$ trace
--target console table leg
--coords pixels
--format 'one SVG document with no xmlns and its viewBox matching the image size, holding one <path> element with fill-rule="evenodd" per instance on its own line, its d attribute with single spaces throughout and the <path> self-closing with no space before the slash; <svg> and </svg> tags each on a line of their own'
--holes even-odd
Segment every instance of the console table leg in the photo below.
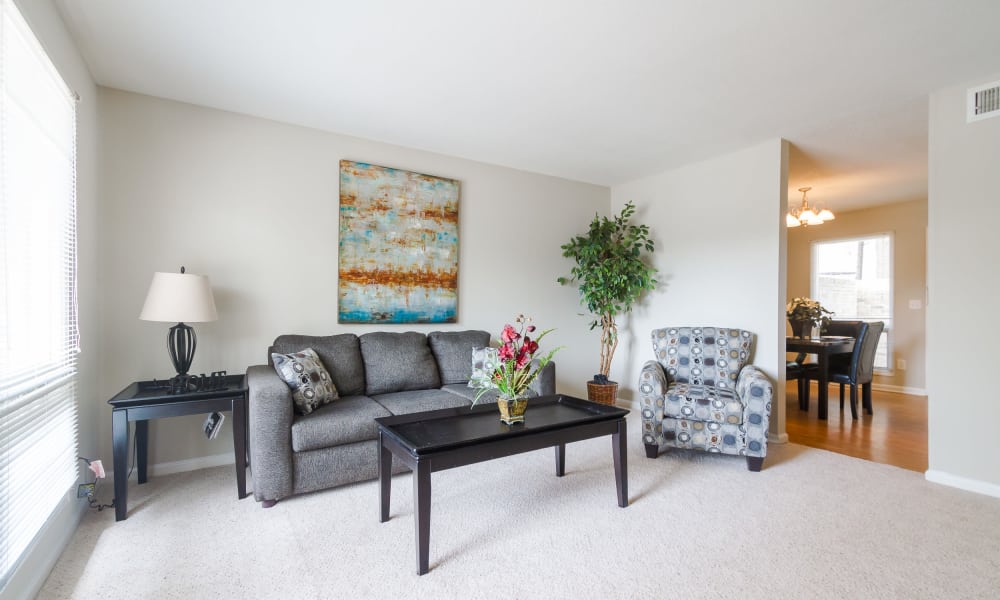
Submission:
<svg viewBox="0 0 1000 600">
<path fill-rule="evenodd" d="M 391 474 L 392 456 L 391 452 L 383 443 L 383 435 L 381 431 L 379 433 L 379 459 L 378 468 L 380 487 L 380 522 L 385 522 L 389 520 L 389 514 L 391 490 Z"/>
<path fill-rule="evenodd" d="M 556 470 L 556 476 L 562 477 L 565 473 L 565 444 L 559 444 L 554 447 L 555 452 Z"/>
<path fill-rule="evenodd" d="M 418 460 L 413 472 L 414 494 L 414 508 L 417 560 L 417 575 L 422 575 L 428 572 L 429 556 L 429 541 L 431 506 L 431 465 L 429 460 Z"/>
<path fill-rule="evenodd" d="M 627 466 L 627 448 L 626 421 L 622 418 L 618 424 L 618 431 L 612 435 L 613 455 L 618 501 L 619 507 L 628 507 Z"/>
<path fill-rule="evenodd" d="M 136 461 L 137 465 L 137 480 L 139 484 L 143 484 L 147 482 L 147 462 L 148 440 L 148 420 L 136 420 L 135 425 Z"/>
<path fill-rule="evenodd" d="M 127 491 L 128 435 L 128 427 L 127 412 L 123 410 L 114 410 L 112 418 L 114 490 L 114 500 L 116 521 L 125 520 L 127 511 Z"/>
</svg>

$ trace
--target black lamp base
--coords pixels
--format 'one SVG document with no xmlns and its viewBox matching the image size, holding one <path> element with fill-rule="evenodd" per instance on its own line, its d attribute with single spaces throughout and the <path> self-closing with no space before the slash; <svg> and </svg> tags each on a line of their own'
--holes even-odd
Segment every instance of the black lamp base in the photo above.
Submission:
<svg viewBox="0 0 1000 600">
<path fill-rule="evenodd" d="M 171 328 L 168 335 L 168 349 L 171 360 L 178 375 L 185 375 L 191 366 L 193 359 L 197 343 L 196 336 L 193 328 L 183 323 L 179 323 Z"/>
</svg>

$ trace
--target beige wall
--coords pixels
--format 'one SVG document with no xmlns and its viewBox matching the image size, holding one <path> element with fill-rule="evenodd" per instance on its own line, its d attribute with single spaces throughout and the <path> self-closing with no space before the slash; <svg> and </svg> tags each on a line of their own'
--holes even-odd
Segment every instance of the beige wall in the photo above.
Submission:
<svg viewBox="0 0 1000 600">
<path fill-rule="evenodd" d="M 634 398 L 638 375 L 644 362 L 653 359 L 649 336 L 652 329 L 673 325 L 711 325 L 746 328 L 758 334 L 754 362 L 777 384 L 784 379 L 784 271 L 781 267 L 781 249 L 784 242 L 783 205 L 787 144 L 776 139 L 736 152 L 621 185 L 612 187 L 612 209 L 615 213 L 630 200 L 637 205 L 637 220 L 649 224 L 656 248 L 653 258 L 660 284 L 620 326 L 621 339 L 611 376 L 619 381 L 624 398 Z M 772 434 L 783 435 L 784 387 L 778 384 L 772 406 Z"/>
<path fill-rule="evenodd" d="M 894 330 L 891 335 L 894 368 L 892 375 L 875 375 L 875 385 L 884 389 L 919 394 L 925 393 L 925 336 L 926 253 L 927 203 L 925 199 L 880 206 L 862 210 L 837 213 L 837 218 L 820 226 L 788 229 L 788 298 L 811 296 L 811 244 L 815 241 L 833 240 L 880 233 L 890 233 L 893 237 L 893 302 Z M 895 368 L 896 359 L 905 359 L 907 368 L 903 370 Z M 920 302 L 919 310 L 908 307 L 911 300 Z"/>
<path fill-rule="evenodd" d="M 520 312 L 533 316 L 540 327 L 557 329 L 545 341 L 567 347 L 556 356 L 558 390 L 581 395 L 597 361 L 598 339 L 580 318 L 575 289 L 559 286 L 555 279 L 570 269 L 558 246 L 585 229 L 595 213 L 607 214 L 610 189 L 155 98 L 101 88 L 103 245 L 101 249 L 104 329 L 101 397 L 106 400 L 134 379 L 168 378 L 172 373 L 166 350 L 167 324 L 137 320 L 153 271 L 176 271 L 181 265 L 211 278 L 220 320 L 194 326 L 199 338 L 192 373 L 224 369 L 234 374 L 266 361 L 266 348 L 276 335 L 285 333 L 322 334 L 387 330 L 487 329 L 495 335 Z M 353 159 L 457 179 L 461 182 L 459 318 L 458 325 L 364 326 L 337 324 L 338 188 L 340 159 Z M 231 428 L 211 442 L 200 431 L 201 416 L 158 420 L 151 424 L 150 463 L 164 470 L 194 468 L 209 459 L 232 463 Z M 110 410 L 100 411 L 102 454 L 110 457 Z"/>
<path fill-rule="evenodd" d="M 1000 257 L 1000 236 L 997 229 L 1000 212 L 1000 117 L 966 124 L 966 88 L 1000 79 L 1000 72 L 938 91 L 930 96 L 928 231 L 928 322 L 929 462 L 928 479 L 1000 496 L 1000 435 L 996 432 L 1000 417 L 1000 386 L 994 385 L 993 376 L 997 372 L 995 341 L 988 325 L 1000 294 L 1000 280 L 997 276 Z"/>
</svg>

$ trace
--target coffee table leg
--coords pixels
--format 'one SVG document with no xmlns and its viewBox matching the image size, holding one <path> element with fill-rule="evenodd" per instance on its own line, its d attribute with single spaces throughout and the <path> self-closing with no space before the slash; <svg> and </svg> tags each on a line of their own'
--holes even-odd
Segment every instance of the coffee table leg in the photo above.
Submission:
<svg viewBox="0 0 1000 600">
<path fill-rule="evenodd" d="M 422 575 L 428 572 L 429 539 L 431 506 L 431 465 L 429 460 L 418 460 L 413 472 L 414 495 L 414 508 L 417 558 L 417 574 Z"/>
<path fill-rule="evenodd" d="M 619 507 L 628 507 L 627 466 L 627 448 L 626 421 L 622 418 L 618 423 L 618 431 L 612 435 L 613 455 L 618 501 Z"/>
<path fill-rule="evenodd" d="M 379 433 L 379 459 L 378 468 L 380 487 L 380 522 L 385 522 L 389 520 L 389 513 L 391 489 L 391 473 L 392 455 L 390 451 L 383 443 L 383 435 L 381 431 Z"/>
<path fill-rule="evenodd" d="M 556 476 L 562 477 L 565 472 L 565 444 L 559 444 L 554 447 L 555 452 L 556 470 Z"/>
</svg>

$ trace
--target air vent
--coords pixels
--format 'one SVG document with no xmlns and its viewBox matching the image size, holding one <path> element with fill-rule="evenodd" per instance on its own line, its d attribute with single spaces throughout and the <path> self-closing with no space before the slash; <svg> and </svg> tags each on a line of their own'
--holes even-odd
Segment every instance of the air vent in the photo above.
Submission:
<svg viewBox="0 0 1000 600">
<path fill-rule="evenodd" d="M 1000 116 L 1000 81 L 998 81 L 968 89 L 967 122 L 972 122 L 987 118 Z"/>
</svg>

